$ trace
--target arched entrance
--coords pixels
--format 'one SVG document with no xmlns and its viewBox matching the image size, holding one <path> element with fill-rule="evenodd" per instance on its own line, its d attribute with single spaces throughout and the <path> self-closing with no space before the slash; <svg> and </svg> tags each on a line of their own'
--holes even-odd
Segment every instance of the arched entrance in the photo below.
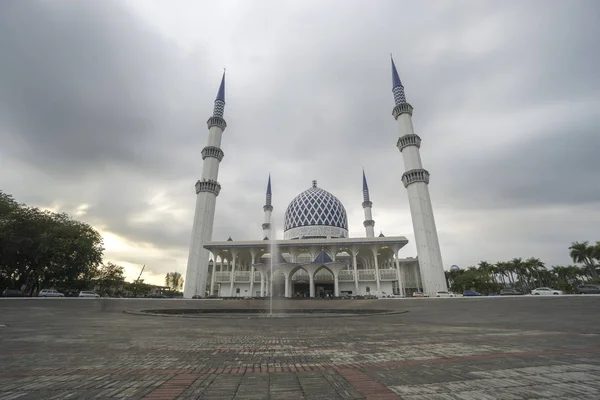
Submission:
<svg viewBox="0 0 600 400">
<path fill-rule="evenodd" d="M 314 275 L 315 289 L 315 297 L 320 298 L 330 298 L 335 296 L 335 290 L 334 277 L 333 273 L 330 269 L 323 265 L 316 270 Z"/>
<path fill-rule="evenodd" d="M 298 267 L 290 273 L 291 281 L 291 297 L 300 298 L 306 298 L 310 297 L 310 276 L 307 270 L 302 267 Z"/>
</svg>

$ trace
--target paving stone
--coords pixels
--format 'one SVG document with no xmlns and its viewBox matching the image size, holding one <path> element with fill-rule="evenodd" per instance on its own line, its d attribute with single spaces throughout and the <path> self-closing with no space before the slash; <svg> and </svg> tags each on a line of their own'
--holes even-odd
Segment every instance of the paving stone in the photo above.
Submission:
<svg viewBox="0 0 600 400">
<path fill-rule="evenodd" d="M 600 398 L 600 297 L 584 296 L 553 299 L 412 299 L 388 301 L 306 301 L 288 302 L 293 307 L 385 307 L 409 310 L 407 314 L 374 317 L 257 319 L 171 318 L 135 316 L 121 312 L 122 307 L 179 307 L 209 303 L 192 302 L 116 300 L 103 310 L 85 308 L 94 302 L 63 301 L 49 302 L 0 300 L 0 324 L 7 325 L 0 336 L 0 399 L 156 399 L 306 399 L 473 399 Z M 212 302 L 212 307 L 240 307 L 237 301 Z"/>
</svg>

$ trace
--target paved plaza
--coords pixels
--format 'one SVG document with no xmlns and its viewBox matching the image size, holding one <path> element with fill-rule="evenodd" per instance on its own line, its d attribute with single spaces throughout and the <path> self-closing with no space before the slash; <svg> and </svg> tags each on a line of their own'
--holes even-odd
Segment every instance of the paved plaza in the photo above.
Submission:
<svg viewBox="0 0 600 400">
<path fill-rule="evenodd" d="M 543 297 L 373 300 L 292 300 L 276 302 L 276 308 L 305 308 L 384 309 L 408 312 L 393 315 L 265 319 L 243 316 L 235 318 L 189 318 L 134 315 L 123 312 L 165 308 L 266 308 L 267 301 L 224 301 L 93 299 L 0 299 L 0 399 L 7 399 L 286 399 L 402 399 L 419 400 L 452 399 L 600 399 L 600 296 Z"/>
</svg>

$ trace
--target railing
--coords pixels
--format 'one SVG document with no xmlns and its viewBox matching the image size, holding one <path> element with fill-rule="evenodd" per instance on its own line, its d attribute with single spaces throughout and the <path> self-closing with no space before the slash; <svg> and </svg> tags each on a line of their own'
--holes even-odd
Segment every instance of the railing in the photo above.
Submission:
<svg viewBox="0 0 600 400">
<path fill-rule="evenodd" d="M 224 282 L 230 282 L 231 280 L 231 272 L 229 271 L 217 271 L 215 275 L 215 282 L 223 283 Z"/>
<path fill-rule="evenodd" d="M 234 282 L 250 282 L 250 276 L 251 272 L 249 271 L 236 271 L 234 277 Z"/>
<path fill-rule="evenodd" d="M 376 280 L 376 276 L 375 272 L 377 272 L 373 269 L 369 269 L 367 270 L 358 270 L 359 281 L 374 281 Z"/>
<path fill-rule="evenodd" d="M 381 281 L 393 281 L 397 280 L 397 276 L 396 271 L 395 269 L 379 269 L 379 276 Z"/>
<path fill-rule="evenodd" d="M 341 282 L 353 282 L 354 280 L 354 271 L 350 270 L 343 270 L 339 272 L 338 281 Z"/>
<path fill-rule="evenodd" d="M 254 282 L 259 282 L 260 284 L 261 276 L 261 275 L 259 271 L 255 271 L 254 274 Z"/>
</svg>

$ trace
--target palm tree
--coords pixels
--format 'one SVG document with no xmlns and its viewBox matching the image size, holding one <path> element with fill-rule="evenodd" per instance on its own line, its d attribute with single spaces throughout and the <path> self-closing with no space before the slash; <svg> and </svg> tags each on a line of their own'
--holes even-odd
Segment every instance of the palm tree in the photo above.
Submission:
<svg viewBox="0 0 600 400">
<path fill-rule="evenodd" d="M 165 285 L 170 287 L 172 290 L 176 291 L 180 290 L 183 286 L 183 279 L 181 273 L 177 272 L 171 272 L 166 274 L 165 279 Z"/>
<path fill-rule="evenodd" d="M 598 280 L 598 276 L 596 260 L 600 259 L 600 243 L 598 242 L 594 245 L 589 245 L 588 240 L 583 242 L 573 242 L 569 248 L 570 252 L 570 256 L 575 263 L 580 263 L 584 265 L 589 273 L 591 278 L 595 281 Z"/>
</svg>

